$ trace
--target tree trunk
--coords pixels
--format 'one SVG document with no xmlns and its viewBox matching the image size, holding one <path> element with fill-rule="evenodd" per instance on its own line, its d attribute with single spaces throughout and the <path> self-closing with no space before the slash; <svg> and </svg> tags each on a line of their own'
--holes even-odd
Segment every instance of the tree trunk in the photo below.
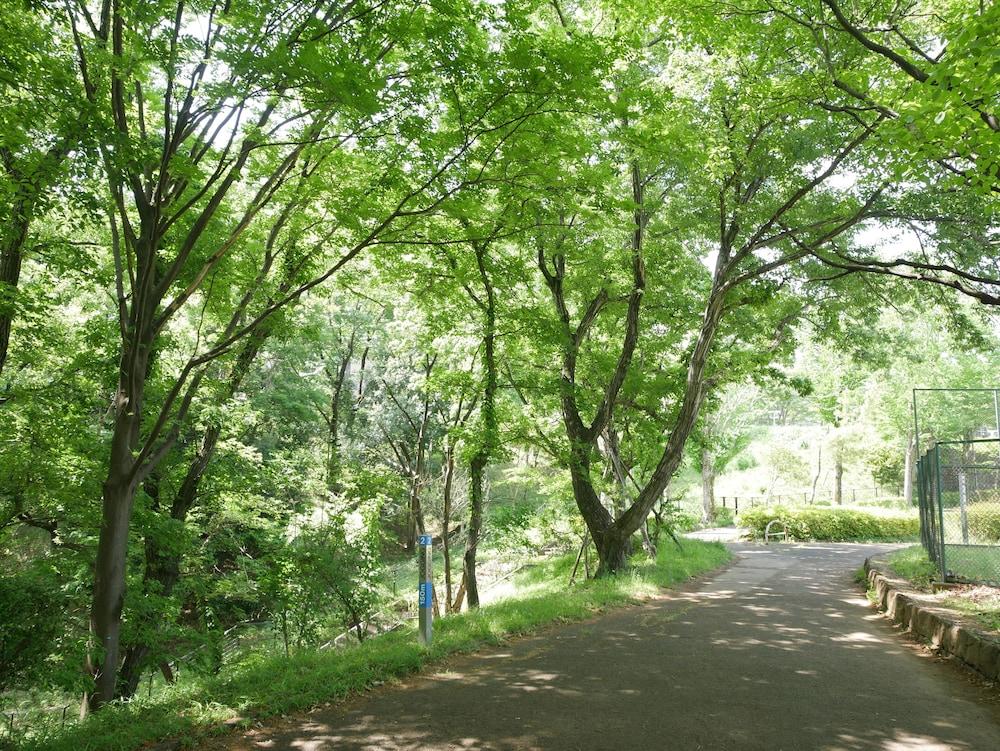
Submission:
<svg viewBox="0 0 1000 751">
<path fill-rule="evenodd" d="M 914 434 L 910 434 L 908 440 L 905 453 L 904 466 L 903 489 L 904 502 L 908 506 L 913 504 L 914 469 L 916 461 L 916 442 Z"/>
<path fill-rule="evenodd" d="M 172 501 L 169 514 L 171 519 L 184 524 L 189 513 L 198 503 L 201 482 L 218 446 L 223 426 L 214 422 L 205 428 L 196 452 Z M 165 550 L 152 534 L 145 539 L 145 568 L 143 578 L 143 591 L 155 589 L 161 597 L 170 597 L 180 577 L 182 552 L 175 549 Z M 239 390 L 250 368 L 270 333 L 272 326 L 267 325 L 251 335 L 240 350 L 227 381 L 225 401 L 232 399 Z M 146 667 L 151 650 L 148 644 L 141 642 L 128 646 L 124 651 L 124 660 L 120 673 L 117 698 L 131 698 L 138 687 L 142 672 Z"/>
<path fill-rule="evenodd" d="M 347 374 L 353 355 L 356 332 L 352 332 L 346 350 L 335 373 L 326 367 L 326 373 L 331 382 L 330 416 L 327 421 L 328 425 L 327 486 L 328 493 L 338 494 L 342 489 L 340 480 L 341 472 L 340 413 L 343 391 L 347 378 Z"/>
<path fill-rule="evenodd" d="M 91 669 L 95 679 L 95 692 L 91 701 L 91 708 L 96 709 L 115 698 L 117 691 L 117 678 L 120 659 L 120 625 L 125 593 L 125 571 L 130 520 L 135 490 L 127 478 L 128 471 L 122 472 L 120 463 L 116 462 L 112 469 L 112 474 L 104 484 L 101 532 L 98 545 L 91 617 L 91 628 L 97 653 L 92 656 Z"/>
<path fill-rule="evenodd" d="M 64 133 L 42 154 L 29 173 L 22 172 L 11 151 L 0 143 L 0 165 L 13 188 L 10 204 L 1 211 L 8 219 L 7 225 L 0 227 L 0 378 L 6 362 L 14 316 L 14 302 L 17 291 L 23 258 L 23 252 L 31 223 L 50 188 L 55 182 L 59 168 L 77 139 L 71 133 Z M 34 161 L 29 155 L 27 162 Z"/>
<path fill-rule="evenodd" d="M 817 458 L 816 471 L 813 479 L 811 491 L 810 502 L 811 503 L 815 501 L 816 491 L 822 470 L 822 446 L 817 447 Z"/>
<path fill-rule="evenodd" d="M 615 534 L 614 525 L 615 520 L 604 504 L 600 500 L 591 480 L 590 455 L 589 448 L 577 445 L 571 452 L 570 473 L 575 500 L 587 526 L 591 537 L 598 552 L 599 560 L 598 576 L 615 572 L 621 568 L 628 557 L 624 542 Z"/>
<path fill-rule="evenodd" d="M 461 611 L 466 591 L 465 579 L 464 572 L 460 581 L 453 601 L 450 606 L 451 612 L 457 613 Z"/>
<path fill-rule="evenodd" d="M 466 595 L 469 608 L 478 608 L 480 604 L 476 569 L 478 545 L 482 526 L 483 496 L 483 472 L 486 465 L 486 458 L 479 452 L 470 463 L 470 512 L 467 544 L 464 556 L 464 578 L 466 589 Z"/>
<path fill-rule="evenodd" d="M 656 544 L 649 532 L 649 517 L 647 516 L 640 528 L 643 548 L 649 558 L 656 561 L 657 555 L 657 549 Z"/>
<path fill-rule="evenodd" d="M 702 495 L 702 521 L 707 524 L 711 523 L 715 517 L 715 475 L 714 458 L 711 453 L 707 448 L 702 448 L 701 455 Z"/>
<path fill-rule="evenodd" d="M 147 300 L 135 300 L 130 321 L 132 325 L 123 348 L 119 370 L 119 381 L 114 402 L 114 419 L 107 478 L 103 485 L 102 521 L 100 530 L 95 567 L 91 614 L 91 633 L 95 650 L 88 658 L 88 668 L 95 681 L 95 689 L 90 702 L 93 711 L 117 696 L 117 680 L 121 657 L 120 630 L 126 583 L 126 568 L 130 522 L 138 481 L 134 453 L 137 449 L 153 334 L 148 324 L 156 307 Z M 135 325 L 136 319 L 144 319 L 145 325 Z"/>
<path fill-rule="evenodd" d="M 838 454 L 835 460 L 834 475 L 834 496 L 833 500 L 835 505 L 842 505 L 843 498 L 842 497 L 843 473 L 844 470 L 842 458 Z"/>
<path fill-rule="evenodd" d="M 420 498 L 420 492 L 423 480 L 419 474 L 411 478 L 409 491 L 407 533 L 405 546 L 408 553 L 412 553 L 416 551 L 417 536 L 425 533 L 425 523 Z"/>
<path fill-rule="evenodd" d="M 4 230 L 5 237 L 0 248 L 0 377 L 2 375 L 7 356 L 14 313 L 14 305 L 22 264 L 22 249 L 27 236 L 29 221 L 26 209 L 22 204 L 20 211 Z"/>
<path fill-rule="evenodd" d="M 470 490 L 469 494 L 470 516 L 467 543 L 464 559 L 464 581 L 469 608 L 478 608 L 480 604 L 476 567 L 476 559 L 482 525 L 484 498 L 484 478 L 485 472 L 497 449 L 499 441 L 496 408 L 496 396 L 498 385 L 496 354 L 496 302 L 493 284 L 486 265 L 487 243 L 481 243 L 474 246 L 480 278 L 487 297 L 482 305 L 485 382 L 483 387 L 480 417 L 481 429 L 479 446 L 470 463 Z"/>
<path fill-rule="evenodd" d="M 211 425 L 204 433 L 199 447 L 171 504 L 170 518 L 183 524 L 192 508 L 197 504 L 200 482 L 215 452 L 221 432 L 220 425 Z M 165 550 L 153 534 L 145 539 L 145 568 L 143 578 L 143 588 L 146 592 L 154 588 L 161 597 L 170 597 L 180 577 L 181 552 L 171 549 Z M 141 642 L 129 645 L 124 651 L 125 655 L 120 674 L 117 698 L 131 698 L 138 687 L 142 672 L 146 668 L 151 649 L 147 643 Z"/>
<path fill-rule="evenodd" d="M 326 484 L 328 493 L 337 494 L 341 491 L 340 476 L 341 465 L 340 454 L 339 421 L 339 388 L 331 399 L 330 410 L 330 417 L 328 425 L 327 480 Z"/>
<path fill-rule="evenodd" d="M 445 609 L 446 613 L 452 612 L 452 582 L 451 559 L 449 542 L 450 538 L 450 519 L 452 511 L 452 499 L 455 462 L 454 456 L 455 452 L 454 445 L 451 439 L 446 437 L 443 497 L 442 532 L 442 549 L 444 560 L 445 594 Z"/>
<path fill-rule="evenodd" d="M 683 459 L 684 446 L 694 427 L 705 392 L 707 359 L 722 317 L 728 285 L 725 279 L 730 252 L 729 240 L 724 237 L 716 263 L 713 283 L 697 338 L 689 360 L 683 398 L 659 461 L 633 503 L 617 520 L 613 520 L 595 493 L 590 478 L 590 456 L 597 436 L 610 421 L 618 395 L 629 369 L 638 339 L 639 314 L 645 283 L 645 270 L 642 249 L 646 219 L 643 207 L 643 182 L 638 166 L 631 167 L 633 195 L 635 205 L 632 250 L 633 287 L 630 296 L 622 345 L 616 367 L 591 426 L 584 425 L 577 403 L 575 376 L 577 355 L 588 330 L 607 299 L 606 291 L 601 293 L 591 303 L 576 329 L 572 329 L 563 291 L 565 261 L 558 255 L 554 260 L 555 273 L 549 270 L 543 253 L 539 252 L 539 267 L 549 288 L 566 336 L 561 383 L 561 411 L 570 449 L 569 466 L 575 500 L 593 538 L 600 558 L 598 575 L 612 574 L 627 564 L 630 538 L 649 514 Z"/>
</svg>

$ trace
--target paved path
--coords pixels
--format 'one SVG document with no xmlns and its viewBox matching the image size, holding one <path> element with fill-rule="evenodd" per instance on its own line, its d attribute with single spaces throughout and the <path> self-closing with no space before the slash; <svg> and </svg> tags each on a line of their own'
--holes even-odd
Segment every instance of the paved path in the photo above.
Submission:
<svg viewBox="0 0 1000 751">
<path fill-rule="evenodd" d="M 440 671 L 266 731 L 232 743 L 229 748 L 276 751 L 453 749 L 710 750 L 724 749 L 935 751 L 941 749 L 992 751 L 1000 750 L 1000 711 L 995 690 L 987 689 L 963 671 L 926 654 L 893 632 L 886 621 L 873 612 L 851 576 L 866 556 L 882 549 L 874 545 L 817 545 L 735 546 L 740 562 L 713 579 L 647 605 L 619 611 L 585 623 L 564 626 L 476 655 L 457 658 Z"/>
<path fill-rule="evenodd" d="M 730 527 L 722 527 L 706 528 L 684 534 L 684 537 L 706 541 L 716 541 L 726 543 L 736 543 L 748 534 L 750 529 L 732 526 Z"/>
</svg>

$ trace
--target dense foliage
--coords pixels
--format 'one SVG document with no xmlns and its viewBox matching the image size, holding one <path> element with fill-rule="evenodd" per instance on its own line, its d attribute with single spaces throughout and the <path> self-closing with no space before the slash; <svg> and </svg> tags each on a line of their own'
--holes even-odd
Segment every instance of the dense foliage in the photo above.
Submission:
<svg viewBox="0 0 1000 751">
<path fill-rule="evenodd" d="M 2 700 L 85 695 L 89 711 L 160 685 L 228 671 L 236 633 L 285 656 L 393 626 L 412 606 L 413 555 L 418 534 L 432 534 L 443 558 L 434 606 L 444 615 L 476 607 L 519 560 L 575 549 L 600 577 L 627 569 L 639 544 L 651 559 L 674 548 L 668 536 L 695 521 L 673 504 L 679 473 L 698 471 L 706 500 L 702 518 L 728 521 L 711 500 L 716 475 L 742 462 L 760 411 L 808 396 L 811 420 L 826 427 L 839 504 L 844 468 L 864 466 L 883 482 L 910 482 L 914 447 L 905 400 L 914 381 L 968 384 L 995 370 L 995 330 L 987 319 L 998 301 L 998 107 L 995 2 L 874 2 L 862 12 L 837 0 L 741 0 L 734 2 L 351 1 L 18 0 L 0 5 L 0 693 Z M 863 515 L 809 512 L 795 529 L 822 539 L 882 538 Z M 775 448 L 767 494 L 790 474 L 808 483 L 811 467 L 792 446 Z M 888 407 L 868 411 L 874 392 Z M 890 536 L 912 535 L 903 520 Z"/>
</svg>

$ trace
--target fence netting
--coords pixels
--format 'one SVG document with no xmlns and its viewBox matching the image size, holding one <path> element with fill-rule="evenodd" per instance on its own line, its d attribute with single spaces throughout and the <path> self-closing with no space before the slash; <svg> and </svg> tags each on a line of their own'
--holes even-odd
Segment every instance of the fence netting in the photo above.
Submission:
<svg viewBox="0 0 1000 751">
<path fill-rule="evenodd" d="M 975 440 L 938 442 L 919 459 L 917 468 L 918 490 L 922 543 L 945 581 L 1000 584 L 1000 439 Z"/>
</svg>

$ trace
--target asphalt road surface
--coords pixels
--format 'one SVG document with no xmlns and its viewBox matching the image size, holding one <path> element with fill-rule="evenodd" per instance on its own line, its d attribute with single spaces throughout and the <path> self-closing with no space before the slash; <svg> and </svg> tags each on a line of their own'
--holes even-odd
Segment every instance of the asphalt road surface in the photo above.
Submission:
<svg viewBox="0 0 1000 751">
<path fill-rule="evenodd" d="M 477 654 L 456 658 L 426 675 L 225 743 L 233 751 L 377 751 L 480 749 L 484 750 L 707 749 L 939 751 L 944 749 L 1000 751 L 1000 693 L 952 664 L 932 656 L 903 637 L 873 611 L 852 576 L 866 556 L 884 549 L 877 546 L 813 544 L 809 545 L 733 546 L 740 560 L 721 574 L 648 604 L 619 611 L 583 623 L 561 626 Z"/>
</svg>

